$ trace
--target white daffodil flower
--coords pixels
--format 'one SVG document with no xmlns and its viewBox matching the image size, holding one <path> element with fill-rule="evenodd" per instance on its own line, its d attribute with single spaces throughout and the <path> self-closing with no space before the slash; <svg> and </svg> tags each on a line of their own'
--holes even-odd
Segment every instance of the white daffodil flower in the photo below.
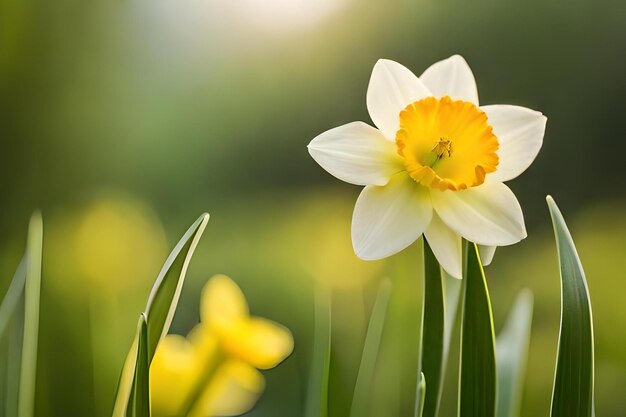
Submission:
<svg viewBox="0 0 626 417">
<path fill-rule="evenodd" d="M 329 173 L 346 182 L 365 186 L 356 203 L 352 221 L 352 239 L 355 252 L 361 259 L 372 260 L 384 258 L 403 250 L 423 234 L 443 268 L 452 276 L 461 278 L 461 237 L 481 245 L 483 262 L 489 264 L 496 246 L 512 245 L 526 237 L 523 215 L 517 198 L 503 182 L 515 178 L 528 168 L 541 148 L 547 119 L 539 112 L 513 105 L 495 105 L 479 106 L 477 89 L 471 69 L 461 56 L 456 55 L 432 65 L 419 78 L 401 64 L 388 60 L 379 60 L 374 67 L 367 92 L 367 109 L 377 129 L 362 122 L 353 122 L 327 131 L 314 138 L 308 146 L 311 156 Z"/>
</svg>

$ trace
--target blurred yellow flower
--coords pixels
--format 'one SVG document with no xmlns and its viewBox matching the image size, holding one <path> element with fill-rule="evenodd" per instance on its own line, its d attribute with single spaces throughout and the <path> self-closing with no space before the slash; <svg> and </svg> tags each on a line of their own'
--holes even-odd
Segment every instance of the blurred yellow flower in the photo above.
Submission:
<svg viewBox="0 0 626 417">
<path fill-rule="evenodd" d="M 293 351 L 293 338 L 288 329 L 274 322 L 265 319 L 250 316 L 245 298 L 239 287 L 229 278 L 223 275 L 217 275 L 207 283 L 202 293 L 201 314 L 202 325 L 207 327 L 208 331 L 216 335 L 223 350 L 228 354 L 261 369 L 268 369 L 274 367 L 288 356 Z"/>
<path fill-rule="evenodd" d="M 87 199 L 84 203 L 62 209 L 53 215 L 50 223 L 49 232 L 51 256 L 46 268 L 55 279 L 50 280 L 55 290 L 62 291 L 64 297 L 84 298 L 85 292 L 92 290 L 98 296 L 141 294 L 151 285 L 154 276 L 159 272 L 158 266 L 167 253 L 167 240 L 161 222 L 150 206 L 143 201 L 121 190 L 104 190 Z M 69 258 L 75 262 L 66 262 Z M 133 305 L 132 312 L 137 308 Z"/>
<path fill-rule="evenodd" d="M 167 335 L 157 348 L 150 370 L 150 379 L 152 410 L 154 415 L 163 417 L 184 416 L 204 417 L 215 416 L 233 416 L 243 414 L 252 408 L 264 389 L 264 378 L 257 369 L 267 369 L 275 366 L 287 357 L 293 350 L 293 337 L 287 328 L 268 320 L 250 316 L 246 300 L 238 286 L 229 277 L 218 275 L 209 280 L 202 291 L 201 310 L 201 322 L 189 334 L 187 338 L 176 335 Z"/>
</svg>

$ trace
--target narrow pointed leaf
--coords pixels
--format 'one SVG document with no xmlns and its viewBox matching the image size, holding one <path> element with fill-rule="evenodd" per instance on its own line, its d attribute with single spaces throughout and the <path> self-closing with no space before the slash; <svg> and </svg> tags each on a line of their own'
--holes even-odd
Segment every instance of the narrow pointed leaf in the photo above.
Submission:
<svg viewBox="0 0 626 417">
<path fill-rule="evenodd" d="M 424 397 L 416 395 L 415 417 L 422 412 L 424 417 L 436 417 L 440 399 L 443 377 L 446 330 L 445 331 L 446 312 L 442 272 L 438 262 L 428 243 L 424 239 L 424 292 L 422 314 L 422 324 L 421 349 L 419 365 L 420 369 L 418 375 L 422 374 L 428 378 L 429 388 Z M 421 385 L 418 384 L 418 391 Z"/>
<path fill-rule="evenodd" d="M 190 227 L 171 252 L 157 278 L 150 294 L 145 312 L 147 325 L 147 338 L 148 365 L 150 364 L 158 344 L 162 337 L 168 332 L 178 301 L 187 270 L 191 259 L 209 219 L 209 215 L 205 213 L 198 218 Z M 131 392 L 135 372 L 138 343 L 139 339 L 135 338 L 126 359 L 120 376 L 113 413 L 113 417 L 120 417 L 125 415 Z"/>
<path fill-rule="evenodd" d="M 476 244 L 464 244 L 464 253 L 466 269 L 464 276 L 464 293 L 460 364 L 459 401 L 458 416 L 463 417 L 491 417 L 495 416 L 496 385 L 495 341 L 492 310 L 486 281 L 477 248 Z"/>
<path fill-rule="evenodd" d="M 6 385 L 2 392 L 7 396 L 0 399 L 1 404 L 4 400 L 3 408 L 5 412 L 4 416 L 18 416 L 19 390 L 21 375 L 22 350 L 23 342 L 24 320 L 24 299 L 22 296 L 8 332 L 11 338 L 8 341 L 7 352 L 6 373 Z"/>
<path fill-rule="evenodd" d="M 126 413 L 127 417 L 150 417 L 149 369 L 148 346 L 148 331 L 145 313 L 142 313 L 139 319 L 136 337 L 138 341 L 135 360 L 136 364 L 129 405 Z"/>
<path fill-rule="evenodd" d="M 209 215 L 205 213 L 197 219 L 195 223 L 187 230 L 166 261 L 152 289 L 145 312 L 146 312 L 148 331 L 148 356 L 151 361 L 157 346 L 162 337 L 166 335 L 174 315 L 186 273 L 193 254 L 209 219 Z"/>
<path fill-rule="evenodd" d="M 0 305 L 0 338 L 9 337 L 4 333 L 7 331 L 20 302 L 23 296 L 26 277 L 26 257 L 24 257 L 20 263 L 16 272 Z"/>
<path fill-rule="evenodd" d="M 0 416 L 13 416 L 18 414 L 18 391 L 20 379 L 24 321 L 24 286 L 26 278 L 26 256 L 24 256 L 13 278 L 0 308 Z"/>
<path fill-rule="evenodd" d="M 458 309 L 461 299 L 460 299 L 463 281 L 453 277 L 442 270 L 444 282 L 445 308 L 445 318 L 444 351 L 444 373 L 450 347 L 450 342 L 456 322 Z"/>
<path fill-rule="evenodd" d="M 519 294 L 504 327 L 498 336 L 496 342 L 497 372 L 498 380 L 497 403 L 497 417 L 517 417 L 520 413 L 521 399 L 522 395 L 525 369 L 528 352 L 533 309 L 533 297 L 530 290 L 523 290 Z"/>
<path fill-rule="evenodd" d="M 588 288 L 584 272 L 572 238 L 562 215 L 553 199 L 548 196 L 547 201 L 552 220 L 558 252 L 561 280 L 561 323 L 551 411 L 551 417 L 591 417 L 594 413 L 594 352 L 592 312 Z"/>
<path fill-rule="evenodd" d="M 29 224 L 27 247 L 26 275 L 24 291 L 24 314 L 23 337 L 18 403 L 18 417 L 32 417 L 34 413 L 35 390 L 39 325 L 40 294 L 41 280 L 41 272 L 43 241 L 43 222 L 40 212 L 32 214 Z"/>
<path fill-rule="evenodd" d="M 331 340 L 331 307 L 330 296 L 325 289 L 319 289 L 316 294 L 315 301 L 315 326 L 314 339 L 313 358 L 309 375 L 306 404 L 305 417 L 328 417 L 328 392 L 330 368 Z"/>
<path fill-rule="evenodd" d="M 391 291 L 391 282 L 385 279 L 380 286 L 369 323 L 360 365 L 354 391 L 350 414 L 351 417 L 364 417 L 368 415 L 367 413 L 370 399 L 372 394 L 372 383 L 374 379 L 376 365 Z"/>
<path fill-rule="evenodd" d="M 416 417 L 422 417 L 424 414 L 424 408 L 426 392 L 426 381 L 424 373 L 420 373 L 420 374 L 417 386 L 417 395 L 418 399 L 417 403 L 418 405 L 416 413 L 417 413 Z"/>
</svg>

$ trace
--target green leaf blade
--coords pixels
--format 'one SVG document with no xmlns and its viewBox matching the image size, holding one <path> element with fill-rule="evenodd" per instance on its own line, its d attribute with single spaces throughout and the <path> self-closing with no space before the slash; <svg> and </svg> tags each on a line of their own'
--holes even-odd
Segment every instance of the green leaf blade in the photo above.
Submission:
<svg viewBox="0 0 626 417">
<path fill-rule="evenodd" d="M 313 358 L 309 375 L 306 404 L 305 417 L 328 417 L 328 393 L 330 370 L 331 340 L 331 306 L 330 295 L 326 289 L 319 289 L 316 294 L 315 301 L 315 326 L 314 339 Z"/>
<path fill-rule="evenodd" d="M 0 308 L 0 416 L 13 416 L 18 414 L 18 397 L 20 380 L 24 322 L 24 286 L 26 279 L 26 256 L 24 256 L 13 278 Z"/>
<path fill-rule="evenodd" d="M 446 364 L 449 352 L 452 335 L 456 322 L 458 309 L 460 302 L 461 291 L 463 288 L 463 281 L 448 274 L 443 270 L 444 289 L 445 301 L 445 322 L 444 327 L 445 331 L 444 340 L 444 368 Z"/>
<path fill-rule="evenodd" d="M 594 357 L 593 324 L 591 304 L 585 275 L 572 238 L 561 212 L 552 198 L 548 196 L 547 201 L 553 225 L 557 248 L 561 278 L 561 323 L 551 411 L 551 417 L 590 417 L 594 415 Z"/>
<path fill-rule="evenodd" d="M 464 277 L 463 319 L 462 321 L 458 416 L 463 417 L 495 417 L 496 389 L 495 340 L 492 309 L 487 285 L 476 244 L 466 244 L 464 249 L 466 270 Z"/>
<path fill-rule="evenodd" d="M 127 417 L 150 417 L 150 399 L 149 382 L 148 331 L 146 316 L 143 312 L 139 319 L 136 337 L 138 341 L 134 379 L 129 406 L 126 413 Z"/>
<path fill-rule="evenodd" d="M 157 346 L 162 337 L 168 332 L 178 301 L 186 273 L 191 259 L 209 219 L 209 215 L 205 213 L 196 220 L 190 227 L 177 244 L 166 261 L 154 284 L 145 310 L 147 319 L 148 333 L 148 356 L 151 361 Z"/>
<path fill-rule="evenodd" d="M 422 328 L 420 361 L 418 374 L 423 382 L 422 373 L 428 380 L 429 388 L 422 397 L 419 392 L 416 398 L 415 416 L 422 415 L 426 417 L 433 417 L 437 415 L 441 396 L 446 348 L 446 309 L 442 274 L 440 266 L 428 243 L 424 239 L 424 294 L 422 314 Z M 418 391 L 422 384 L 418 383 Z"/>
<path fill-rule="evenodd" d="M 424 373 L 420 373 L 420 374 L 417 386 L 417 396 L 418 398 L 417 403 L 418 405 L 416 411 L 416 417 L 423 417 L 424 413 L 424 408 L 426 392 L 426 381 Z"/>
<path fill-rule="evenodd" d="M 30 217 L 26 251 L 11 282 L 0 307 L 0 366 L 0 415 L 11 416 L 32 416 L 34 412 L 34 398 L 36 371 L 37 345 L 39 321 L 39 308 L 43 230 L 41 215 L 37 212 Z M 24 343 L 29 343 L 29 347 L 24 350 Z"/>
<path fill-rule="evenodd" d="M 387 310 L 392 286 L 390 280 L 384 280 L 380 286 L 372 312 L 365 341 L 360 365 L 355 386 L 353 398 L 350 413 L 350 417 L 366 417 L 370 398 L 372 393 L 372 383 L 374 379 L 377 360 L 386 317 Z"/>
<path fill-rule="evenodd" d="M 510 313 L 506 323 L 496 340 L 496 349 L 498 385 L 497 396 L 497 417 L 516 417 L 520 415 L 520 410 L 525 368 L 527 358 L 530 339 L 533 308 L 533 297 L 530 290 L 523 290 L 519 294 Z"/>
<path fill-rule="evenodd" d="M 29 224 L 27 248 L 26 275 L 24 290 L 24 321 L 18 401 L 18 417 L 33 417 L 34 411 L 38 342 L 41 277 L 43 238 L 43 222 L 40 212 L 32 214 Z"/>
<path fill-rule="evenodd" d="M 147 332 L 147 341 L 146 345 L 148 362 L 148 367 L 151 362 L 159 342 L 168 331 L 177 305 L 190 261 L 209 220 L 209 215 L 205 212 L 192 224 L 171 252 L 157 278 L 150 294 L 145 312 Z M 130 349 L 120 375 L 112 417 L 121 417 L 126 415 L 133 390 L 136 382 L 134 377 L 137 365 L 136 358 L 139 347 L 138 335 L 136 336 Z"/>
<path fill-rule="evenodd" d="M 24 289 L 26 278 L 26 255 L 21 261 L 14 275 L 0 306 L 0 338 L 8 337 L 5 333 L 8 329 L 18 308 L 20 302 L 23 298 Z"/>
</svg>

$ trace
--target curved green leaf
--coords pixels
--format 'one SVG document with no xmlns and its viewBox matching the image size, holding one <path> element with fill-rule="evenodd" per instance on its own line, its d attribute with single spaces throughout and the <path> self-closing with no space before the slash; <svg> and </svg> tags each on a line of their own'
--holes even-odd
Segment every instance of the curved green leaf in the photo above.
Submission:
<svg viewBox="0 0 626 417">
<path fill-rule="evenodd" d="M 460 298 L 463 282 L 462 280 L 453 277 L 442 270 L 444 282 L 445 307 L 444 340 L 444 373 L 450 346 L 450 342 L 456 321 L 458 308 L 460 303 Z"/>
<path fill-rule="evenodd" d="M 497 417 L 519 417 L 520 410 L 525 368 L 529 345 L 533 308 L 533 297 L 530 290 L 523 290 L 519 294 L 504 327 L 498 336 L 496 342 L 497 372 L 498 381 L 497 402 Z"/>
<path fill-rule="evenodd" d="M 30 217 L 26 252 L 16 272 L 0 307 L 0 386 L 0 415 L 24 417 L 30 417 L 34 415 L 38 339 L 43 237 L 43 221 L 40 213 L 36 212 Z"/>
<path fill-rule="evenodd" d="M 309 379 L 307 393 L 305 417 L 328 417 L 328 392 L 330 368 L 331 342 L 331 309 L 330 294 L 324 289 L 318 289 L 315 299 L 315 328 L 314 337 L 313 358 L 309 374 Z"/>
<path fill-rule="evenodd" d="M 150 294 L 145 312 L 147 332 L 147 348 L 148 367 L 151 362 L 160 339 L 167 333 L 176 308 L 189 263 L 197 246 L 209 219 L 209 215 L 205 213 L 198 218 L 190 227 L 171 252 L 158 276 Z M 113 413 L 113 417 L 120 417 L 125 415 L 133 386 L 138 345 L 138 340 L 136 336 L 129 351 L 120 376 Z"/>
<path fill-rule="evenodd" d="M 30 417 L 34 415 L 34 408 L 38 342 L 41 275 L 43 240 L 43 221 L 40 213 L 36 212 L 32 216 L 29 223 L 27 250 L 27 258 L 26 276 L 24 290 L 24 317 L 23 340 L 21 358 L 21 366 L 19 386 L 18 417 Z"/>
<path fill-rule="evenodd" d="M 135 360 L 136 364 L 134 376 L 134 381 L 128 407 L 126 413 L 127 417 L 150 417 L 150 402 L 149 379 L 148 337 L 148 331 L 145 313 L 141 313 L 139 318 L 137 332 L 136 336 L 138 341 L 137 354 Z"/>
<path fill-rule="evenodd" d="M 426 381 L 424 373 L 420 373 L 420 374 L 417 386 L 417 396 L 418 398 L 417 402 L 418 406 L 416 409 L 416 417 L 422 417 L 424 412 L 424 408 L 426 391 Z"/>
<path fill-rule="evenodd" d="M 464 254 L 465 262 L 463 312 L 461 340 L 459 398 L 458 416 L 463 417 L 495 417 L 496 385 L 495 341 L 492 311 L 488 289 L 476 244 L 464 244 Z"/>
<path fill-rule="evenodd" d="M 20 382 L 21 362 L 24 322 L 24 286 L 26 279 L 26 264 L 27 258 L 25 254 L 13 278 L 0 308 L 0 415 L 5 416 L 18 415 L 18 395 Z"/>
<path fill-rule="evenodd" d="M 443 380 L 445 344 L 446 334 L 445 330 L 446 314 L 442 272 L 439 264 L 428 243 L 424 240 L 424 288 L 423 292 L 421 350 L 418 376 L 422 379 L 421 373 L 428 378 L 429 388 L 424 397 L 416 395 L 415 417 L 421 414 L 426 417 L 435 417 L 438 410 Z M 418 383 L 418 391 L 422 384 Z"/>
<path fill-rule="evenodd" d="M 7 291 L 0 305 L 0 338 L 5 337 L 5 332 L 9 326 L 17 308 L 23 296 L 24 286 L 26 279 L 26 255 L 21 261 L 15 273 Z"/>
<path fill-rule="evenodd" d="M 553 199 L 548 195 L 547 200 L 553 225 L 558 253 L 561 278 L 561 323 L 551 413 L 552 417 L 591 417 L 594 413 L 594 353 L 592 312 L 588 288 L 584 272 L 572 238 L 562 215 Z"/>
<path fill-rule="evenodd" d="M 190 262 L 202 234 L 209 220 L 209 215 L 205 213 L 197 219 L 195 223 L 189 228 L 175 247 L 165 263 L 153 287 L 147 303 L 146 312 L 148 331 L 148 357 L 150 363 L 160 339 L 167 334 L 174 315 L 186 273 Z"/>
<path fill-rule="evenodd" d="M 372 383 L 374 379 L 376 364 L 378 356 L 389 300 L 391 293 L 391 282 L 385 279 L 380 286 L 369 323 L 360 365 L 355 386 L 353 399 L 350 412 L 350 417 L 363 417 L 367 416 L 368 406 L 372 391 Z"/>
</svg>

